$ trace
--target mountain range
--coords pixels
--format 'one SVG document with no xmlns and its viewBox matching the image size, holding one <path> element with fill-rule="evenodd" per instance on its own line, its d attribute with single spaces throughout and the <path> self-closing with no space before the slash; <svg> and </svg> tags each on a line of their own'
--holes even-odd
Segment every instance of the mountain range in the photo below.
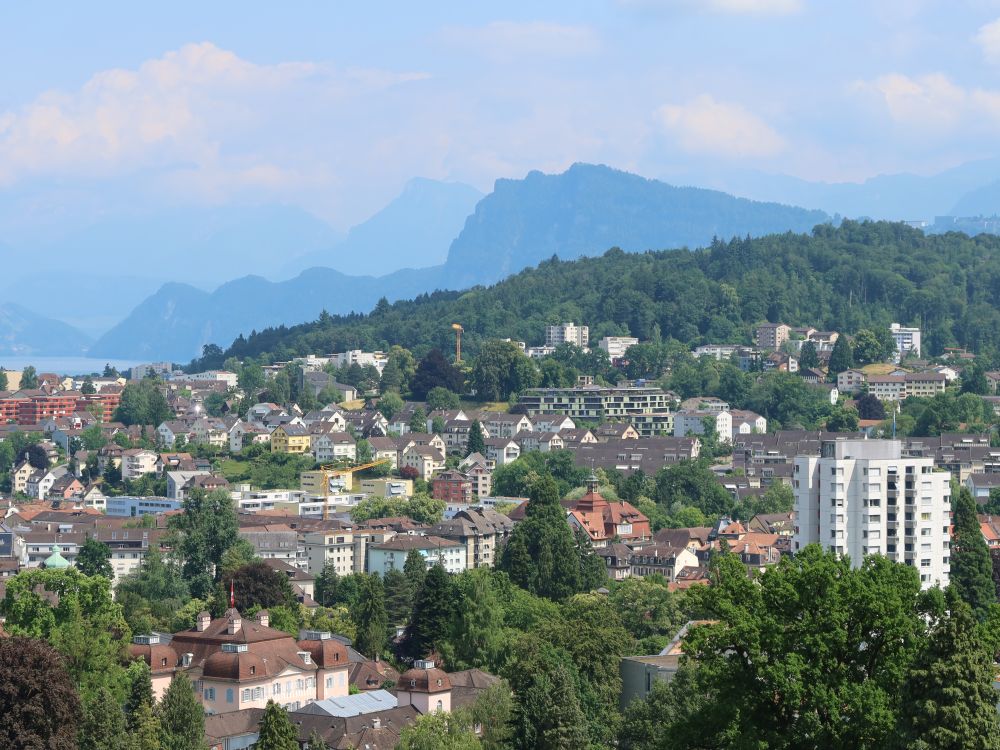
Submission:
<svg viewBox="0 0 1000 750">
<path fill-rule="evenodd" d="M 708 245 L 714 236 L 724 237 L 807 231 L 829 219 L 825 213 L 771 203 L 756 202 L 698 188 L 678 188 L 604 166 L 577 164 L 558 176 L 532 172 L 522 180 L 499 180 L 493 192 L 481 199 L 450 246 L 444 264 L 416 270 L 401 270 L 381 277 L 349 276 L 330 269 L 313 268 L 288 281 L 273 283 L 255 275 L 229 282 L 209 294 L 185 284 L 166 284 L 96 342 L 91 351 L 94 356 L 139 358 L 158 357 L 186 361 L 198 355 L 206 343 L 227 343 L 243 332 L 315 318 L 324 309 L 331 313 L 365 312 L 383 297 L 391 301 L 438 289 L 456 289 L 492 283 L 552 256 L 569 259 L 602 253 L 614 245 L 627 251 Z M 372 265 L 367 258 L 357 258 L 357 270 L 370 270 Z M 404 246 L 406 256 L 417 262 L 421 258 Z"/>
</svg>

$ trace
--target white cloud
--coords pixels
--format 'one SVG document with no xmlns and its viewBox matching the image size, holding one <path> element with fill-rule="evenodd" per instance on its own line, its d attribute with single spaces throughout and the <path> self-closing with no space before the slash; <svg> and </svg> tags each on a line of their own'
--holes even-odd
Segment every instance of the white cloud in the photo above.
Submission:
<svg viewBox="0 0 1000 750">
<path fill-rule="evenodd" d="M 669 134 L 674 137 L 681 148 L 688 152 L 724 157 L 763 157 L 775 155 L 785 148 L 785 141 L 776 131 L 760 118 L 739 105 L 718 101 L 708 94 L 703 94 L 682 105 L 664 105 L 656 113 L 659 124 Z"/>
<path fill-rule="evenodd" d="M 670 10 L 703 11 L 725 14 L 752 15 L 789 15 L 803 11 L 803 0 L 619 0 L 620 4 L 642 9 L 655 10 Z"/>
<path fill-rule="evenodd" d="M 967 89 L 955 83 L 942 73 L 934 73 L 913 77 L 899 73 L 891 73 L 869 81 L 860 81 L 853 85 L 855 91 L 872 98 L 885 109 L 892 121 L 917 131 L 949 131 L 961 128 L 977 130 L 984 126 L 994 128 L 1000 121 L 1000 92 L 979 88 Z"/>
<path fill-rule="evenodd" d="M 600 49 L 600 39 L 596 32 L 588 26 L 561 24 L 541 21 L 525 22 L 495 21 L 483 26 L 473 27 L 448 27 L 441 31 L 441 36 L 446 43 L 472 51 L 497 61 L 510 61 L 536 57 L 567 58 L 591 54 Z"/>
<path fill-rule="evenodd" d="M 984 56 L 990 63 L 996 64 L 1000 64 L 1000 18 L 981 27 L 975 37 L 975 40 L 981 48 Z"/>
<path fill-rule="evenodd" d="M 288 130 L 296 130 L 295 108 L 320 99 L 333 107 L 356 96 L 419 79 L 421 74 L 365 70 L 337 70 L 320 64 L 293 62 L 258 66 L 210 43 L 190 44 L 140 65 L 135 70 L 113 69 L 97 73 L 76 92 L 48 91 L 19 109 L 0 113 L 0 185 L 31 176 L 109 177 L 141 169 L 183 166 L 173 180 L 184 174 L 197 183 L 200 169 L 212 189 L 243 184 L 252 189 L 287 187 L 298 172 L 294 167 L 274 164 L 266 150 Z M 270 136 L 256 137 L 272 129 Z"/>
</svg>

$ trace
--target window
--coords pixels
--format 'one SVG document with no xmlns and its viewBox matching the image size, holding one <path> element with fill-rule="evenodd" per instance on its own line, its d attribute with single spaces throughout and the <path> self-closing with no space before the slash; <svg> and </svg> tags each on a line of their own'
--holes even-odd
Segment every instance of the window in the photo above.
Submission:
<svg viewBox="0 0 1000 750">
<path fill-rule="evenodd" d="M 234 699 L 234 690 L 231 688 L 227 688 L 226 695 L 226 702 L 232 704 Z"/>
<path fill-rule="evenodd" d="M 255 667 L 256 666 L 252 665 L 250 667 L 250 675 L 255 675 Z"/>
<path fill-rule="evenodd" d="M 215 688 L 206 688 L 204 691 L 204 700 L 215 701 Z"/>
<path fill-rule="evenodd" d="M 251 700 L 251 691 L 248 689 L 244 689 L 242 692 L 242 701 L 247 702 Z"/>
<path fill-rule="evenodd" d="M 281 684 L 277 682 L 273 685 L 272 695 L 281 695 Z"/>
<path fill-rule="evenodd" d="M 333 677 L 329 675 L 326 679 L 326 688 L 330 689 L 331 688 L 333 687 Z"/>
</svg>

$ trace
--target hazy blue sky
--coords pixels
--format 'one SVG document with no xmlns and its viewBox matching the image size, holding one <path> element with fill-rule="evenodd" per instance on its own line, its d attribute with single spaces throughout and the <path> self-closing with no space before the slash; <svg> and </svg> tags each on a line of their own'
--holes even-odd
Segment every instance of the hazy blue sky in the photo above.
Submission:
<svg viewBox="0 0 1000 750">
<path fill-rule="evenodd" d="M 4 3 L 0 21 L 0 200 L 31 202 L 38 211 L 73 200 L 96 214 L 130 203 L 217 204 L 277 201 L 298 204 L 342 228 L 355 223 L 391 199 L 412 176 L 465 181 L 487 191 L 496 177 L 519 177 L 532 168 L 557 172 L 575 161 L 603 162 L 650 176 L 691 175 L 703 170 L 746 168 L 826 180 L 854 180 L 894 170 L 926 173 L 1000 151 L 1000 1 L 842 0 L 621 0 L 557 2 L 297 3 L 208 2 L 138 3 Z"/>
</svg>

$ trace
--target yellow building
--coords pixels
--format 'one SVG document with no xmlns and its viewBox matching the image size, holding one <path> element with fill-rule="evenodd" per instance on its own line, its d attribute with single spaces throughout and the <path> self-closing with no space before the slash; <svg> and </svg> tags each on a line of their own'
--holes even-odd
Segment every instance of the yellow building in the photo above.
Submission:
<svg viewBox="0 0 1000 750">
<path fill-rule="evenodd" d="M 353 488 L 353 475 L 349 473 L 331 473 L 321 470 L 301 472 L 300 477 L 300 489 L 307 493 L 323 497 L 343 492 L 351 492 Z"/>
<path fill-rule="evenodd" d="M 283 425 L 276 428 L 271 434 L 271 452 L 277 453 L 303 454 L 309 452 L 311 447 L 311 436 L 305 427 L 300 425 Z"/>
</svg>

